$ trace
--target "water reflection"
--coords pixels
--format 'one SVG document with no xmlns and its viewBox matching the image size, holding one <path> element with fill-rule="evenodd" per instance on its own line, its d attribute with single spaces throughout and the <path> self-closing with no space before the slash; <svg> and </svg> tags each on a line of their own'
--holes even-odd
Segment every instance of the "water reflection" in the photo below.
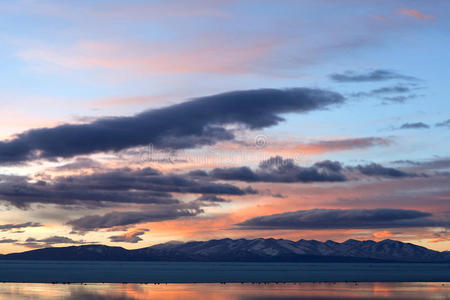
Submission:
<svg viewBox="0 0 450 300">
<path fill-rule="evenodd" d="M 196 300 L 200 299 L 217 300 L 283 300 L 306 299 L 352 299 L 356 300 L 383 299 L 450 299 L 450 285 L 445 283 L 298 283 L 276 284 L 161 284 L 157 285 L 151 284 L 56 284 L 1 283 L 0 288 L 0 299 L 16 300 L 29 299 L 41 300 L 54 299 L 77 300 L 85 299 L 90 300 L 139 300 L 143 299 L 162 300 Z"/>
</svg>

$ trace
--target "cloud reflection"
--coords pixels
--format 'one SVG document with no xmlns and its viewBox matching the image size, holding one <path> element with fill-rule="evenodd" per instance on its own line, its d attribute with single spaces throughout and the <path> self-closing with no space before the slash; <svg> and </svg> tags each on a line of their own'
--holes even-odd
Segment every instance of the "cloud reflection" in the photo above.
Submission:
<svg viewBox="0 0 450 300">
<path fill-rule="evenodd" d="M 105 299 L 114 300 L 139 300 L 144 299 L 163 300 L 175 300 L 179 299 L 188 300 L 206 299 L 223 300 L 283 300 L 306 299 L 355 299 L 360 300 L 383 299 L 387 296 L 391 299 L 428 299 L 432 297 L 439 299 L 444 299 L 449 288 L 442 283 L 330 283 L 276 283 L 266 284 L 262 283 L 246 284 L 152 284 L 147 285 L 141 284 L 91 284 L 77 285 L 60 284 L 56 285 L 42 284 L 6 283 L 0 284 L 0 299 L 34 299 L 38 300 L 57 299 L 76 300 L 74 299 L 101 300 Z"/>
</svg>

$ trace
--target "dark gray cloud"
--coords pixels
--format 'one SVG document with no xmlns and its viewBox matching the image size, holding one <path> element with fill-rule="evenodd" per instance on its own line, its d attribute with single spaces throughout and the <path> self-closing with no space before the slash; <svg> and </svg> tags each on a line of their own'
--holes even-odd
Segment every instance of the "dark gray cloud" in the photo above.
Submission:
<svg viewBox="0 0 450 300">
<path fill-rule="evenodd" d="M 109 238 L 111 242 L 116 242 L 133 243 L 137 243 L 143 240 L 140 236 L 144 235 L 144 234 L 150 230 L 147 229 L 141 229 L 130 233 L 126 233 L 121 235 L 111 236 Z"/>
<path fill-rule="evenodd" d="M 46 238 L 42 239 L 28 238 L 27 237 L 26 242 L 41 243 L 48 245 L 59 244 L 85 244 L 86 242 L 82 240 L 77 241 L 67 237 L 61 236 L 53 236 Z"/>
<path fill-rule="evenodd" d="M 33 181 L 29 178 L 17 176 L 0 176 L 0 200 L 6 201 L 18 207 L 26 207 L 31 203 L 53 203 L 63 205 L 101 205 L 119 203 L 133 203 L 169 205 L 181 202 L 173 198 L 171 193 L 190 193 L 224 195 L 236 195 L 253 194 L 257 192 L 250 188 L 242 189 L 233 185 L 224 183 L 215 183 L 206 178 L 194 178 L 189 175 L 163 174 L 157 170 L 149 168 L 134 170 L 124 168 L 85 175 L 67 176 L 59 176 L 46 181 Z"/>
<path fill-rule="evenodd" d="M 442 122 L 437 123 L 436 126 L 439 127 L 449 127 L 450 129 L 450 119 L 447 120 Z"/>
<path fill-rule="evenodd" d="M 430 126 L 422 122 L 418 122 L 414 123 L 406 123 L 400 126 L 400 129 L 426 129 L 430 128 Z"/>
<path fill-rule="evenodd" d="M 0 244 L 7 243 L 14 243 L 18 241 L 19 240 L 13 239 L 8 239 L 2 238 L 4 239 L 0 239 Z"/>
<path fill-rule="evenodd" d="M 420 165 L 421 163 L 416 161 L 408 160 L 395 160 L 397 161 L 392 161 L 393 164 L 407 165 L 411 165 L 415 166 L 416 165 Z"/>
<path fill-rule="evenodd" d="M 252 218 L 236 225 L 243 229 L 351 229 L 356 228 L 358 229 L 408 227 L 434 227 L 449 226 L 450 222 L 443 222 L 437 221 L 432 218 L 432 214 L 425 212 L 414 210 L 380 208 L 378 209 L 323 209 L 301 210 Z"/>
<path fill-rule="evenodd" d="M 355 169 L 367 176 L 372 176 L 393 177 L 399 178 L 404 177 L 411 177 L 424 176 L 414 173 L 410 173 L 399 170 L 394 168 L 386 167 L 376 163 L 370 163 L 372 164 L 363 165 L 359 165 L 355 167 L 350 167 L 350 169 Z"/>
<path fill-rule="evenodd" d="M 16 245 L 23 246 L 30 248 L 41 248 L 52 247 L 53 245 L 62 244 L 70 244 L 79 245 L 86 244 L 88 243 L 83 240 L 74 240 L 70 238 L 62 236 L 53 236 L 46 238 L 42 239 L 38 239 L 30 237 L 25 240 L 25 242 L 15 242 Z"/>
<path fill-rule="evenodd" d="M 333 80 L 337 82 L 368 82 L 394 80 L 417 81 L 418 79 L 414 77 L 400 74 L 389 70 L 384 70 L 378 69 L 380 70 L 375 70 L 364 72 L 346 71 L 342 73 L 335 73 L 328 76 Z"/>
<path fill-rule="evenodd" d="M 370 92 L 377 95 L 381 94 L 400 93 L 410 92 L 411 90 L 411 88 L 406 86 L 397 85 L 397 86 L 384 87 L 375 89 Z"/>
<path fill-rule="evenodd" d="M 407 93 L 412 91 L 412 88 L 407 86 L 401 85 L 397 85 L 395 86 L 382 87 L 380 88 L 370 90 L 372 91 L 366 92 L 359 92 L 351 94 L 354 97 L 360 97 L 358 98 L 365 97 L 371 97 L 382 96 L 388 94 L 392 94 Z"/>
<path fill-rule="evenodd" d="M 129 117 L 101 118 L 86 124 L 67 124 L 51 128 L 32 129 L 17 135 L 12 139 L 0 142 L 0 163 L 17 163 L 39 158 L 46 159 L 65 158 L 105 151 L 117 151 L 133 147 L 151 144 L 157 148 L 170 148 L 175 149 L 192 148 L 204 145 L 210 145 L 222 140 L 230 140 L 234 138 L 233 132 L 225 128 L 226 125 L 235 124 L 242 125 L 250 129 L 258 129 L 273 126 L 284 120 L 280 115 L 291 112 L 304 113 L 315 110 L 325 109 L 334 104 L 344 103 L 344 99 L 341 95 L 333 92 L 315 89 L 301 88 L 293 88 L 284 90 L 272 89 L 265 89 L 230 92 L 196 99 L 164 108 L 151 110 Z"/>
<path fill-rule="evenodd" d="M 279 182 L 288 183 L 301 182 L 305 183 L 314 182 L 337 182 L 348 181 L 347 174 L 351 174 L 356 172 L 366 176 L 390 177 L 394 178 L 409 177 L 426 176 L 423 174 L 411 173 L 373 163 L 365 165 L 350 166 L 344 167 L 340 162 L 327 160 L 318 162 L 308 167 L 297 166 L 292 159 L 283 159 L 280 155 L 261 162 L 258 168 L 254 170 L 247 166 L 226 168 L 216 168 L 209 172 L 201 171 L 193 171 L 187 174 L 195 178 L 208 178 L 211 180 L 223 180 L 251 182 Z"/>
<path fill-rule="evenodd" d="M 26 177 L 0 175 L 0 200 L 5 201 L 17 207 L 26 208 L 32 203 L 46 203 L 64 205 L 76 205 L 86 207 L 111 207 L 126 203 L 161 205 L 176 205 L 182 202 L 173 197 L 173 193 L 182 194 L 203 194 L 198 200 L 204 202 L 227 202 L 218 195 L 230 195 L 237 196 L 260 193 L 250 186 L 244 188 L 221 181 L 265 182 L 279 182 L 288 183 L 301 182 L 305 183 L 314 182 L 340 182 L 348 180 L 346 174 L 356 171 L 367 176 L 403 177 L 422 176 L 418 174 L 406 172 L 372 163 L 368 165 L 344 168 L 339 162 L 326 160 L 318 162 L 310 166 L 305 167 L 295 164 L 293 160 L 276 156 L 260 163 L 259 167 L 254 170 L 246 166 L 227 168 L 216 168 L 209 172 L 198 170 L 183 174 L 164 174 L 155 169 L 147 168 L 134 170 L 127 168 L 111 170 L 104 170 L 97 173 L 68 176 L 58 176 L 44 180 L 38 180 Z"/>
<path fill-rule="evenodd" d="M 382 104 L 397 103 L 403 103 L 410 99 L 418 98 L 420 95 L 416 93 L 416 90 L 420 88 L 410 84 L 406 85 L 402 84 L 403 85 L 387 86 L 374 89 L 367 92 L 359 92 L 350 94 L 351 97 L 359 98 L 363 98 L 372 97 L 382 100 Z"/>
<path fill-rule="evenodd" d="M 387 96 L 382 98 L 384 104 L 391 103 L 405 103 L 407 100 L 412 99 L 417 97 L 418 96 L 414 94 L 411 94 L 409 95 L 391 96 Z"/>
<path fill-rule="evenodd" d="M 198 201 L 212 202 L 221 203 L 230 202 L 230 200 L 222 198 L 223 197 L 219 197 L 216 195 L 203 195 L 197 198 Z"/>
<path fill-rule="evenodd" d="M 32 227 L 39 227 L 43 226 L 42 224 L 33 222 L 25 222 L 27 223 L 13 224 L 6 224 L 0 225 L 0 231 L 4 231 L 3 232 L 12 230 L 21 229 Z"/>
<path fill-rule="evenodd" d="M 120 226 L 127 226 L 141 223 L 154 222 L 177 219 L 183 217 L 192 217 L 202 213 L 204 211 L 199 207 L 197 203 L 183 203 L 183 204 L 167 206 L 157 206 L 145 208 L 140 211 L 125 211 L 113 212 L 102 215 L 92 215 L 83 217 L 67 222 L 68 225 L 72 226 L 73 230 L 79 232 L 83 232 Z"/>
<path fill-rule="evenodd" d="M 254 171 L 248 167 L 222 168 L 216 168 L 209 173 L 210 176 L 216 179 L 225 180 L 235 180 L 249 182 L 333 182 L 346 181 L 346 177 L 341 173 L 342 167 L 338 162 L 325 161 L 317 163 L 310 167 L 302 167 L 295 164 L 293 160 L 289 159 L 284 159 L 280 156 L 276 156 L 260 163 L 259 168 Z"/>
</svg>

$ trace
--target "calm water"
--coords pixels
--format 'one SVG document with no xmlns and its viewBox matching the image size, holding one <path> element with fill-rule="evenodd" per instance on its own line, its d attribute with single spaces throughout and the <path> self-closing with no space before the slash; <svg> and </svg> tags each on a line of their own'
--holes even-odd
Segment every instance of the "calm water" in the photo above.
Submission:
<svg viewBox="0 0 450 300">
<path fill-rule="evenodd" d="M 187 283 L 254 282 L 316 282 L 321 281 L 396 282 L 450 282 L 450 264 L 418 264 L 380 263 L 376 264 L 360 263 L 231 263 L 161 262 L 93 262 L 27 261 L 0 261 L 0 282 L 35 282 L 46 283 L 59 282 L 120 283 L 124 282 L 133 283 Z"/>
<path fill-rule="evenodd" d="M 299 283 L 271 284 L 193 284 L 84 284 L 0 283 L 0 299 L 17 300 L 28 299 L 39 300 L 54 299 L 81 300 L 85 299 L 90 300 L 138 300 L 142 299 L 163 300 L 199 300 L 203 299 L 214 300 L 283 300 L 306 299 L 408 299 L 412 300 L 419 299 L 450 299 L 450 291 L 448 283 L 337 283 Z"/>
</svg>

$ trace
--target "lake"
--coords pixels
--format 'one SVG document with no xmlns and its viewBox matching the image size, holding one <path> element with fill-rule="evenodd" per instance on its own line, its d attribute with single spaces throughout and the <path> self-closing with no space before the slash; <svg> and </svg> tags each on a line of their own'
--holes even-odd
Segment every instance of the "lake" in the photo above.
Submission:
<svg viewBox="0 0 450 300">
<path fill-rule="evenodd" d="M 65 300 L 138 300 L 144 299 L 161 300 L 199 300 L 203 299 L 214 300 L 283 300 L 306 299 L 351 299 L 355 300 L 372 299 L 406 299 L 410 300 L 421 299 L 450 299 L 450 291 L 448 283 L 381 283 L 315 283 L 253 284 L 249 283 L 239 284 L 235 283 L 231 284 L 206 283 L 198 284 L 84 284 L 58 284 L 26 283 L 0 283 L 0 299 L 15 300 L 29 299 L 40 300 L 60 299 Z"/>
<path fill-rule="evenodd" d="M 113 262 L 59 261 L 16 261 L 0 260 L 0 282 L 35 282 L 46 283 L 59 282 L 120 283 L 124 282 L 133 283 L 193 283 L 248 282 L 331 282 L 339 281 L 376 282 L 450 282 L 450 264 L 368 263 L 269 263 L 191 262 Z"/>
</svg>

